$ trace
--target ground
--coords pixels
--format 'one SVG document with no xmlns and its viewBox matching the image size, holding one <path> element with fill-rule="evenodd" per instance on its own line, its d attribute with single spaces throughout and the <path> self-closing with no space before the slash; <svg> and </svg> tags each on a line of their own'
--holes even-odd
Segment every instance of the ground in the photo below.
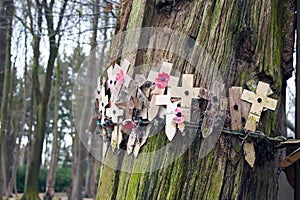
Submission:
<svg viewBox="0 0 300 200">
<path fill-rule="evenodd" d="M 53 200 L 68 200 L 67 197 L 66 193 L 55 193 L 55 196 Z M 44 194 L 42 193 L 38 195 L 41 197 L 39 198 L 43 199 Z M 83 200 L 93 200 L 93 198 L 83 198 Z M 17 200 L 17 198 L 15 197 L 11 198 L 8 200 Z M 19 199 L 20 199 L 22 194 L 18 194 Z"/>
</svg>

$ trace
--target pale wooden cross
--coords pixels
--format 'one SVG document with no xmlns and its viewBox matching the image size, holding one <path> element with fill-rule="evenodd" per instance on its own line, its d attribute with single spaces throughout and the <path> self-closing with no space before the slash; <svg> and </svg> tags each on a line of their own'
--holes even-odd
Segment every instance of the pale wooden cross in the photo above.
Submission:
<svg viewBox="0 0 300 200">
<path fill-rule="evenodd" d="M 113 123 L 117 124 L 115 125 L 114 126 L 114 130 L 112 131 L 111 142 L 112 147 L 113 151 L 117 148 L 118 148 L 122 140 L 122 136 L 121 129 L 119 125 L 122 121 L 122 118 L 124 114 L 124 110 L 120 109 L 113 103 L 112 102 L 112 106 L 110 108 L 106 109 L 106 115 L 107 117 L 111 117 Z"/>
<path fill-rule="evenodd" d="M 189 122 L 190 120 L 191 113 L 191 109 L 192 99 L 194 98 L 198 98 L 199 100 L 199 96 L 200 88 L 197 88 L 193 87 L 193 84 L 194 78 L 193 74 L 183 74 L 182 79 L 182 87 L 172 86 L 170 86 L 170 88 L 175 94 L 175 96 L 181 98 L 181 104 L 182 112 L 185 117 L 185 120 Z"/>
<path fill-rule="evenodd" d="M 168 62 L 163 62 L 159 72 L 153 71 L 151 70 L 149 73 L 147 80 L 153 82 L 155 82 L 155 80 L 158 76 L 160 72 L 161 73 L 163 72 L 169 75 L 170 77 L 170 79 L 168 83 L 168 86 L 177 86 L 179 79 L 178 77 L 170 76 L 173 64 Z M 151 121 L 155 118 L 158 113 L 160 107 L 155 104 L 157 95 L 161 95 L 164 93 L 165 89 L 160 89 L 156 86 L 154 90 L 154 91 L 156 95 L 153 95 L 150 102 L 150 106 L 148 110 L 148 120 Z"/>
<path fill-rule="evenodd" d="M 116 64 L 115 64 L 114 68 L 113 66 L 110 66 L 107 70 L 107 77 L 108 77 L 107 81 L 107 85 L 110 90 L 110 94 L 113 94 L 115 89 L 116 81 L 116 77 L 118 72 L 120 68 L 120 66 Z"/>
<path fill-rule="evenodd" d="M 132 79 L 127 73 L 131 64 L 127 59 L 124 59 L 123 63 L 122 61 L 121 69 L 123 70 L 124 74 L 124 84 L 122 84 L 126 87 L 128 87 Z"/>
<path fill-rule="evenodd" d="M 125 59 L 122 63 L 122 67 L 116 64 L 113 71 L 114 71 L 115 74 L 111 77 L 114 77 L 114 84 L 114 88 L 112 93 L 112 98 L 115 99 L 116 99 L 123 85 L 127 88 L 130 83 L 131 79 L 127 73 L 128 70 L 130 66 L 130 62 L 129 61 Z M 124 75 L 124 83 L 122 84 L 117 82 L 116 80 L 117 73 L 121 70 L 122 70 Z"/>
<path fill-rule="evenodd" d="M 137 87 L 140 87 L 147 82 L 147 80 L 143 74 L 136 74 L 135 77 L 134 82 Z"/>
<path fill-rule="evenodd" d="M 165 132 L 170 142 L 173 139 L 176 133 L 176 127 L 174 124 L 173 120 L 176 116 L 175 110 L 179 102 L 180 101 L 174 102 L 172 102 L 170 93 L 169 90 L 167 95 L 156 95 L 156 104 L 157 106 L 166 105 L 166 110 L 167 114 L 166 115 L 166 119 Z"/>
<path fill-rule="evenodd" d="M 248 102 L 252 104 L 251 107 L 246 123 L 245 128 L 246 130 L 255 131 L 258 123 L 259 122 L 262 111 L 265 109 L 276 110 L 277 100 L 267 97 L 270 93 L 271 89 L 269 84 L 259 81 L 256 89 L 256 93 L 247 90 L 243 90 L 242 94 L 241 99 Z"/>
</svg>

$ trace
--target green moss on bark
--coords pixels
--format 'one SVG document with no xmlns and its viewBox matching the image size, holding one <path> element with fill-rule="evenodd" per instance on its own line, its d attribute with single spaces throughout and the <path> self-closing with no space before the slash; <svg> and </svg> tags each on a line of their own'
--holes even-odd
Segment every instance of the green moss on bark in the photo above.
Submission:
<svg viewBox="0 0 300 200">
<path fill-rule="evenodd" d="M 27 188 L 24 193 L 24 194 L 21 199 L 22 200 L 40 200 L 40 198 L 39 198 L 37 189 Z"/>
</svg>

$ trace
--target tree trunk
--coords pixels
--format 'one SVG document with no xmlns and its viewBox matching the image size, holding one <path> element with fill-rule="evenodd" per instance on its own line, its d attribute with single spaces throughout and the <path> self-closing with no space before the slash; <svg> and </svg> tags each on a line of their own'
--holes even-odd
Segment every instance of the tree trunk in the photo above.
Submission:
<svg viewBox="0 0 300 200">
<path fill-rule="evenodd" d="M 82 200 L 82 196 L 83 182 L 84 179 L 83 178 L 84 164 L 86 156 L 86 151 L 82 142 L 79 138 L 78 140 L 78 145 L 77 143 L 78 153 L 76 163 L 76 174 L 71 196 L 70 200 Z"/>
<path fill-rule="evenodd" d="M 95 159 L 89 152 L 87 162 L 87 172 L 86 176 L 85 189 L 84 196 L 89 198 L 92 197 L 93 197 L 92 190 L 92 186 L 95 175 L 94 173 Z M 100 1 L 98 0 L 94 0 L 93 5 L 94 3 L 93 12 L 94 16 L 92 19 L 92 27 L 93 33 L 92 31 L 91 46 L 91 51 L 92 51 L 96 48 L 97 44 L 97 40 L 99 21 L 99 15 L 96 14 L 100 12 Z M 92 148 L 94 144 L 94 140 L 90 140 L 91 144 L 90 147 Z M 90 133 L 93 134 L 95 133 Z"/>
<path fill-rule="evenodd" d="M 1 106 L 3 91 L 4 77 L 5 71 L 5 67 L 6 49 L 6 39 L 7 31 L 9 28 L 7 16 L 10 14 L 9 11 L 9 9 L 6 9 L 7 7 L 12 1 L 8 0 L 4 1 L 1 1 L 0 4 L 0 23 L 2 27 L 0 33 L 0 104 Z"/>
<path fill-rule="evenodd" d="M 57 162 L 58 146 L 57 147 L 58 133 L 58 111 L 60 91 L 59 89 L 60 83 L 60 68 L 59 59 L 57 59 L 56 74 L 55 91 L 54 110 L 54 129 L 52 147 L 51 157 L 49 170 L 48 171 L 46 187 L 46 193 L 44 197 L 44 200 L 52 200 L 52 199 L 54 195 L 55 178 Z"/>
<path fill-rule="evenodd" d="M 117 33 L 126 30 L 144 27 L 159 27 L 172 29 L 189 36 L 197 41 L 211 56 L 222 75 L 227 92 L 231 86 L 247 87 L 250 81 L 264 81 L 270 83 L 274 93 L 273 97 L 279 100 L 276 112 L 266 111 L 262 116 L 258 130 L 272 137 L 280 135 L 286 135 L 285 120 L 285 93 L 286 81 L 291 75 L 292 69 L 292 58 L 294 39 L 294 1 L 266 0 L 241 1 L 227 0 L 203 0 L 199 1 L 195 0 L 163 0 L 131 0 L 122 2 L 119 15 Z M 199 152 L 202 142 L 201 137 L 196 137 L 188 150 L 171 165 L 153 172 L 134 174 L 117 171 L 105 166 L 102 175 L 99 180 L 98 194 L 97 199 L 225 199 L 277 199 L 277 190 L 278 164 L 281 155 L 266 141 L 254 140 L 256 153 L 255 165 L 253 169 L 245 162 L 240 138 L 221 134 L 217 144 L 205 158 L 199 158 Z M 187 73 L 191 72 L 189 64 L 168 52 L 156 50 L 151 50 L 152 54 L 144 50 L 133 55 L 130 61 L 137 66 L 142 64 L 153 63 L 155 58 L 160 62 L 162 58 L 168 59 L 176 66 L 176 70 Z M 150 137 L 142 150 L 155 151 L 157 144 L 168 142 L 165 136 L 160 134 Z M 200 58 L 196 66 L 201 70 L 209 70 L 210 65 L 201 65 L 202 58 Z M 129 42 L 148 42 L 134 39 L 129 35 Z M 155 41 L 159 43 L 165 42 L 167 47 L 172 48 L 172 44 L 165 41 Z M 118 165 L 122 165 L 122 156 L 119 156 Z M 200 85 L 201 80 L 197 79 L 195 85 Z M 113 47 L 115 49 L 121 48 L 121 44 Z M 195 77 L 202 77 L 195 72 Z"/>
<path fill-rule="evenodd" d="M 21 86 L 23 89 L 22 111 L 20 118 L 20 126 L 19 126 L 19 122 L 17 119 L 17 123 L 19 127 L 18 129 L 18 143 L 16 144 L 17 150 L 16 148 L 16 153 L 13 166 L 11 178 L 9 182 L 7 192 L 7 196 L 9 197 L 11 196 L 13 191 L 13 187 L 17 188 L 16 187 L 16 180 L 17 170 L 19 166 L 20 152 L 21 145 L 23 136 L 24 136 L 24 130 L 26 114 L 27 101 L 26 103 L 27 95 L 27 68 L 28 68 L 27 64 L 27 60 L 26 57 L 24 63 L 25 65 L 23 82 Z M 27 51 L 27 37 L 26 36 L 25 43 L 25 51 Z M 14 191 L 17 193 L 17 190 Z M 27 52 L 24 54 L 26 55 Z"/>
<path fill-rule="evenodd" d="M 92 154 L 88 154 L 87 163 L 87 171 L 85 185 L 84 196 L 85 198 L 89 198 L 93 197 L 92 190 L 92 186 L 95 175 L 95 169 L 94 171 L 95 163 L 95 159 Z"/>
<path fill-rule="evenodd" d="M 17 174 L 17 170 L 19 165 L 20 153 L 20 148 L 22 140 L 22 137 L 20 127 L 22 127 L 19 122 L 22 116 L 16 116 L 16 118 L 12 120 L 14 120 L 13 128 L 14 127 L 12 131 L 16 134 L 12 137 L 15 141 L 19 141 L 13 145 L 15 146 L 14 149 L 12 151 L 13 153 L 15 148 L 15 155 L 14 155 L 10 158 L 13 159 L 13 163 L 8 166 L 8 168 L 9 170 L 12 165 L 12 173 L 11 173 L 9 182 L 8 183 L 6 194 L 7 197 L 11 197 L 12 196 L 12 192 L 15 182 Z M 15 109 L 18 110 L 20 109 L 20 103 L 21 99 L 19 99 Z M 8 172 L 8 175 L 9 175 L 10 169 Z"/>
<path fill-rule="evenodd" d="M 13 4 L 13 0 L 9 1 L 5 1 L 1 3 L 2 9 L 4 9 L 4 12 L 0 14 L 5 14 L 7 18 L 5 19 L 7 20 L 4 24 L 5 28 L 4 29 L 5 33 L 3 38 L 5 38 L 5 44 L 5 54 L 4 52 L 5 57 L 4 62 L 5 60 L 5 66 L 2 73 L 4 74 L 3 88 L 3 92 L 1 104 L 1 114 L 0 118 L 1 122 L 0 139 L 0 158 L 1 156 L 0 163 L 0 200 L 6 192 L 7 176 L 6 178 L 7 148 L 6 139 L 8 135 L 9 127 L 10 124 L 8 120 L 8 109 L 10 88 L 11 74 L 11 47 L 12 29 L 13 13 L 14 9 Z M 0 56 L 3 56 L 3 51 L 2 53 Z"/>
</svg>

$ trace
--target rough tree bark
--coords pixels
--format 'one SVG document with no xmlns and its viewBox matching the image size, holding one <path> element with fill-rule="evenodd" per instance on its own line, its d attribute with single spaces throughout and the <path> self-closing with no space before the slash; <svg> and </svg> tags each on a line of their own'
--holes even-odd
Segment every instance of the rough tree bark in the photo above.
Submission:
<svg viewBox="0 0 300 200">
<path fill-rule="evenodd" d="M 256 83 L 260 80 L 270 83 L 274 93 L 273 97 L 279 100 L 276 112 L 266 111 L 262 116 L 258 129 L 267 135 L 273 137 L 286 134 L 285 121 L 285 93 L 286 81 L 291 75 L 292 69 L 292 58 L 294 39 L 294 1 L 290 0 L 284 1 L 259 0 L 245 1 L 223 0 L 128 0 L 122 2 L 119 16 L 117 33 L 126 30 L 144 27 L 162 27 L 172 29 L 183 33 L 195 39 L 212 57 L 222 73 L 226 87 L 226 92 L 230 86 L 240 86 L 247 88 L 247 82 L 253 79 Z M 190 148 L 170 166 L 157 171 L 141 174 L 133 174 L 121 172 L 105 167 L 99 181 L 98 194 L 97 199 L 227 199 L 276 199 L 277 189 L 278 166 L 280 153 L 276 152 L 268 142 L 256 140 L 255 145 L 257 158 L 253 169 L 244 161 L 240 139 L 221 134 L 218 143 L 214 148 L 205 158 L 199 159 L 198 155 L 201 144 L 201 137 L 196 137 Z M 172 55 L 160 51 L 159 58 L 166 57 L 172 61 L 179 71 L 186 72 L 190 70 L 188 65 L 181 59 L 172 59 Z M 150 151 L 155 151 L 155 144 L 166 141 L 165 136 L 156 135 L 150 138 L 145 146 Z M 135 65 L 141 65 L 147 58 L 147 63 L 153 61 L 153 54 L 148 55 L 147 51 L 139 52 L 139 56 L 134 58 Z M 201 80 L 196 80 L 196 85 Z M 210 66 L 199 66 L 203 68 Z"/>
</svg>

